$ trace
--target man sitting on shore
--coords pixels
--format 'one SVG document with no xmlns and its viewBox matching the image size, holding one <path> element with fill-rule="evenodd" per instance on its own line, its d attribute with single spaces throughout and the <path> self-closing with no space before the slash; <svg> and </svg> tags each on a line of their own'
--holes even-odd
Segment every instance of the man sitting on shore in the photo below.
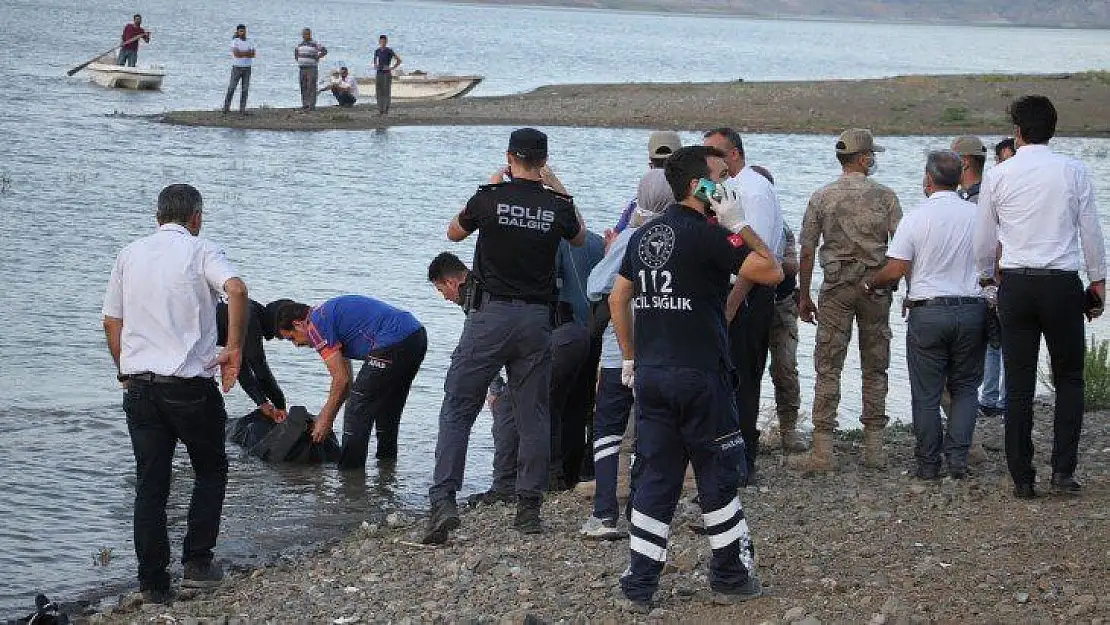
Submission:
<svg viewBox="0 0 1110 625">
<path fill-rule="evenodd" d="M 339 106 L 344 107 L 353 107 L 358 98 L 358 84 L 356 79 L 348 73 L 348 67 L 340 67 L 338 76 L 333 76 L 331 82 L 320 89 L 321 93 L 325 91 L 330 90 L 335 97 Z"/>
</svg>

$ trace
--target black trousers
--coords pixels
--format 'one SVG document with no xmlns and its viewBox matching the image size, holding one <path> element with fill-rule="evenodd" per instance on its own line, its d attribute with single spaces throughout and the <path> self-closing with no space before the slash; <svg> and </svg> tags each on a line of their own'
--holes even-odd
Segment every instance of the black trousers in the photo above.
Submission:
<svg viewBox="0 0 1110 625">
<path fill-rule="evenodd" d="M 172 461 L 178 440 L 186 447 L 195 476 L 182 552 L 182 562 L 210 562 L 218 534 L 227 480 L 228 463 L 225 451 L 224 432 L 227 419 L 223 398 L 214 381 L 196 379 L 179 383 L 164 384 L 130 381 L 123 403 L 136 462 L 136 492 L 134 508 L 134 539 L 141 590 L 169 590 L 171 581 L 167 571 L 170 560 L 166 507 L 171 485 Z"/>
<path fill-rule="evenodd" d="M 1008 466 L 1015 484 L 1033 483 L 1035 476 L 1032 460 L 1034 452 L 1031 436 L 1033 420 L 1033 399 L 1036 385 L 1040 343 L 1042 335 L 1049 351 L 1055 391 L 1054 435 L 1051 459 L 1052 472 L 1071 474 L 1075 471 L 1084 409 L 1084 297 L 1082 285 L 1076 272 L 1050 275 L 1029 275 L 1003 270 L 998 308 L 1002 324 L 1002 344 L 1008 399 L 1005 427 L 1005 444 Z"/>
<path fill-rule="evenodd" d="M 550 392 L 550 424 L 551 448 L 549 480 L 572 482 L 577 478 L 584 440 L 584 420 L 579 383 L 589 354 L 590 340 L 587 327 L 567 321 L 552 330 L 552 366 Z"/>
<path fill-rule="evenodd" d="M 339 467 L 345 469 L 364 467 L 367 459 L 371 429 L 376 429 L 377 445 L 376 458 L 386 460 L 397 459 L 399 424 L 412 383 L 424 359 L 427 349 L 427 335 L 424 328 L 420 328 L 402 341 L 390 347 L 373 351 L 362 366 L 352 386 L 344 414 L 344 425 Z"/>
<path fill-rule="evenodd" d="M 774 314 L 774 288 L 756 285 L 752 288 L 729 328 L 730 355 L 737 375 L 736 400 L 741 431 L 747 452 L 746 457 L 749 469 L 753 468 L 758 451 L 759 432 L 757 427 L 762 379 L 767 362 L 771 327 Z"/>
</svg>

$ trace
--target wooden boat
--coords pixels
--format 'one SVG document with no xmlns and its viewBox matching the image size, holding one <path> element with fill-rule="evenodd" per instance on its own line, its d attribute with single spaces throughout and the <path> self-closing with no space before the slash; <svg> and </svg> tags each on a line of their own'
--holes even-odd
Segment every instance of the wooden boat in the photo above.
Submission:
<svg viewBox="0 0 1110 625">
<path fill-rule="evenodd" d="M 138 90 L 160 90 L 166 72 L 161 66 L 137 67 L 122 66 L 115 64 L 115 57 L 110 54 L 101 57 L 95 62 L 88 65 L 86 69 L 92 81 L 104 87 Z"/>
<path fill-rule="evenodd" d="M 393 101 L 416 100 L 443 100 L 461 97 L 470 92 L 483 80 L 483 76 L 471 75 L 436 75 L 418 71 L 405 74 L 394 74 L 392 82 L 391 97 Z M 360 93 L 364 97 L 371 97 L 375 92 L 375 79 L 372 75 L 357 78 Z"/>
</svg>

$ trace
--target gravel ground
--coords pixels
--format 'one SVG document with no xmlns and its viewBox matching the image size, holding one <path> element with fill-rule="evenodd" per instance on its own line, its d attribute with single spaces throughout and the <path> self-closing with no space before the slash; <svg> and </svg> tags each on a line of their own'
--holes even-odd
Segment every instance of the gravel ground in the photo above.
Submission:
<svg viewBox="0 0 1110 625">
<path fill-rule="evenodd" d="M 512 529 L 514 509 L 505 505 L 463 510 L 463 526 L 448 545 L 432 549 L 418 544 L 423 518 L 391 514 L 382 527 L 367 524 L 330 550 L 291 564 L 234 573 L 218 591 L 183 596 L 171 606 L 142 605 L 134 596 L 122 598 L 117 609 L 80 620 L 96 623 L 268 622 L 272 623 L 467 622 L 493 623 L 679 621 L 684 622 L 813 623 L 1035 622 L 1110 623 L 1110 424 L 1107 413 L 1090 413 L 1083 437 L 1080 468 L 1086 491 L 1079 499 L 1043 496 L 1030 502 L 1013 499 L 1001 451 L 1001 424 L 998 419 L 980 420 L 989 458 L 968 480 L 925 483 L 910 477 L 912 437 L 904 427 L 889 431 L 890 466 L 881 472 L 861 468 L 858 433 L 842 434 L 838 447 L 842 469 L 835 475 L 805 478 L 782 465 L 779 453 L 762 456 L 759 486 L 740 491 L 757 545 L 758 569 L 768 595 L 740 606 L 716 606 L 709 601 L 705 566 L 710 552 L 706 540 L 687 529 L 696 512 L 682 503 L 674 524 L 669 561 L 653 613 L 646 616 L 625 612 L 617 593 L 619 575 L 628 563 L 628 541 L 602 543 L 580 540 L 576 529 L 590 512 L 590 501 L 572 492 L 550 497 L 543 505 L 547 534 L 523 537 Z M 1036 434 L 1042 491 L 1047 491 L 1049 418 L 1042 413 Z"/>
<path fill-rule="evenodd" d="M 378 116 L 373 106 L 364 104 L 350 109 L 323 107 L 310 114 L 294 109 L 261 108 L 248 111 L 249 115 L 223 114 L 219 111 L 175 111 L 152 117 L 171 124 L 281 130 L 361 130 L 393 126 L 432 125 L 512 125 L 695 129 L 729 125 L 746 132 L 835 134 L 850 126 L 866 127 L 881 135 L 953 135 L 966 133 L 995 134 L 1010 129 L 1005 107 L 1017 96 L 1036 92 L 1051 97 L 1059 111 L 1058 135 L 1110 136 L 1110 71 L 1051 75 L 908 76 L 870 80 L 839 80 L 800 82 L 660 83 L 595 84 L 547 86 L 519 95 L 463 98 L 436 102 L 395 102 L 388 117 Z"/>
</svg>

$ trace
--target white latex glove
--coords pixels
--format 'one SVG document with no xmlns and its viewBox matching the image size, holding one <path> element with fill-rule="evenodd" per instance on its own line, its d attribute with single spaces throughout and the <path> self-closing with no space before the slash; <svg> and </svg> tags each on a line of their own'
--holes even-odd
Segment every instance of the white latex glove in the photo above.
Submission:
<svg viewBox="0 0 1110 625">
<path fill-rule="evenodd" d="M 717 201 L 711 196 L 709 199 L 710 206 L 716 215 L 719 224 L 734 233 L 739 233 L 747 224 L 742 206 L 737 195 L 733 189 L 725 189 L 721 200 Z"/>
<path fill-rule="evenodd" d="M 622 360 L 621 371 L 621 380 L 624 385 L 629 388 L 633 388 L 634 380 L 634 360 Z"/>
</svg>

